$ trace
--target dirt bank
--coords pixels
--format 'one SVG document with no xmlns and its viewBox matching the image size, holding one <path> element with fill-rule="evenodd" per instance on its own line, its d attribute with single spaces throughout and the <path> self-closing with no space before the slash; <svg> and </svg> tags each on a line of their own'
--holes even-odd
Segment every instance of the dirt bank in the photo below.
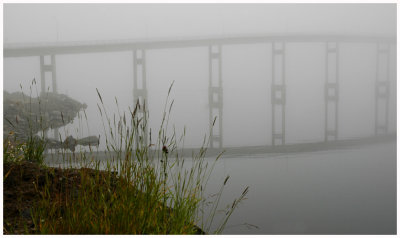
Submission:
<svg viewBox="0 0 400 238">
<path fill-rule="evenodd" d="M 81 179 L 82 169 L 90 176 L 95 176 L 96 172 L 95 170 L 85 168 L 77 169 L 44 168 L 35 163 L 24 161 L 19 163 L 4 163 L 3 172 L 4 185 L 3 186 L 3 234 L 32 234 L 36 232 L 36 229 L 32 219 L 31 212 L 32 206 L 40 200 L 42 191 L 47 179 L 50 185 L 49 190 L 50 194 L 58 195 L 62 196 L 65 191 L 71 191 L 79 186 Z M 99 174 L 105 175 L 105 171 Z"/>
<path fill-rule="evenodd" d="M 44 187 L 47 187 L 52 201 L 62 205 L 67 193 L 72 194 L 74 199 L 78 199 L 78 191 L 81 184 L 81 176 L 87 176 L 92 177 L 99 176 L 102 178 L 111 175 L 104 171 L 98 171 L 86 168 L 74 169 L 66 169 L 43 167 L 31 162 L 25 161 L 17 163 L 3 163 L 3 234 L 38 234 L 38 229 L 34 223 L 32 216 L 32 208 L 43 198 Z M 205 234 L 199 227 L 193 226 L 198 234 Z M 118 179 L 116 174 L 111 174 L 112 181 L 116 181 Z M 110 182 L 114 188 L 115 182 Z"/>
</svg>

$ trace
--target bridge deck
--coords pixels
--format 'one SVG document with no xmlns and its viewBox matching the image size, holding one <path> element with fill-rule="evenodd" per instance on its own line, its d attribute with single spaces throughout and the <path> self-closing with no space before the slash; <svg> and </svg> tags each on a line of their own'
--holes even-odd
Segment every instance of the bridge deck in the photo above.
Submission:
<svg viewBox="0 0 400 238">
<path fill-rule="evenodd" d="M 332 34 L 270 34 L 266 35 L 245 35 L 217 36 L 188 38 L 144 39 L 110 40 L 98 41 L 62 42 L 23 43 L 11 44 L 4 44 L 3 57 L 21 57 L 58 54 L 78 54 L 85 53 L 108 52 L 129 51 L 137 48 L 144 49 L 186 48 L 187 47 L 199 47 L 213 45 L 252 44 L 278 41 L 283 42 L 330 42 L 328 41 L 341 42 L 376 43 L 378 42 L 385 43 L 396 43 L 396 36 L 378 35 L 354 35 Z"/>
<path fill-rule="evenodd" d="M 275 153 L 279 154 L 292 153 L 300 153 L 311 152 L 324 151 L 345 149 L 374 144 L 390 142 L 391 141 L 396 141 L 396 134 L 389 134 L 387 135 L 377 136 L 354 139 L 341 140 L 324 142 L 314 142 L 306 143 L 290 144 L 274 146 L 259 146 L 237 147 L 231 147 L 225 148 L 224 155 L 232 155 L 236 156 L 256 154 Z M 222 151 L 218 149 L 210 149 L 207 155 L 216 155 Z"/>
<path fill-rule="evenodd" d="M 230 157 L 245 156 L 259 154 L 276 154 L 299 153 L 304 153 L 322 151 L 328 151 L 353 148 L 360 146 L 365 146 L 369 145 L 396 141 L 396 134 L 387 134 L 389 135 L 376 136 L 353 139 L 341 140 L 325 142 L 317 142 L 272 146 L 254 146 L 232 147 L 227 147 L 222 150 L 215 148 L 214 149 L 208 148 L 207 150 L 206 157 L 215 157 L 224 150 L 223 157 Z M 67 152 L 62 154 L 47 154 L 46 157 L 47 163 L 62 163 L 62 157 L 72 153 Z M 191 158 L 193 153 L 197 153 L 200 148 L 187 148 L 183 150 L 179 150 L 180 156 Z M 99 152 L 93 152 L 86 155 L 87 159 L 93 157 L 97 160 L 105 160 L 107 158 L 103 150 Z M 79 153 L 75 153 L 77 159 L 82 155 Z"/>
</svg>

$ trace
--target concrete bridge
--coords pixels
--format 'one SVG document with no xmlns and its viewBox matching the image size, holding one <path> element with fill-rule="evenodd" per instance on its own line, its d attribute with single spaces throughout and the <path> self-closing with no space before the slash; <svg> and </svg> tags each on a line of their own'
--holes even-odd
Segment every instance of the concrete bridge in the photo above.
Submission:
<svg viewBox="0 0 400 238">
<path fill-rule="evenodd" d="M 338 140 L 338 123 L 339 117 L 338 113 L 339 87 L 340 80 L 339 71 L 344 69 L 339 68 L 340 43 L 367 43 L 376 49 L 375 114 L 375 136 L 388 135 L 390 73 L 389 72 L 390 56 L 390 51 L 396 48 L 396 36 L 368 35 L 311 34 L 270 34 L 268 35 L 241 35 L 170 39 L 140 40 L 122 40 L 42 43 L 22 44 L 4 44 L 3 57 L 28 57 L 35 56 L 40 57 L 41 91 L 45 92 L 47 80 L 51 82 L 53 92 L 57 92 L 56 61 L 56 56 L 64 54 L 79 54 L 88 53 L 132 51 L 133 66 L 133 89 L 134 101 L 147 101 L 148 95 L 146 85 L 146 71 L 150 66 L 146 64 L 146 50 L 177 48 L 204 47 L 208 51 L 209 77 L 208 97 L 209 107 L 210 148 L 224 148 L 223 137 L 223 77 L 222 73 L 223 59 L 222 50 L 225 45 L 270 43 L 272 48 L 272 68 L 271 72 L 272 78 L 270 91 L 271 96 L 272 146 L 285 146 L 286 88 L 291 86 L 285 83 L 286 62 L 286 45 L 292 43 L 321 43 L 325 44 L 325 75 L 325 87 L 324 91 L 325 99 L 325 142 Z"/>
</svg>

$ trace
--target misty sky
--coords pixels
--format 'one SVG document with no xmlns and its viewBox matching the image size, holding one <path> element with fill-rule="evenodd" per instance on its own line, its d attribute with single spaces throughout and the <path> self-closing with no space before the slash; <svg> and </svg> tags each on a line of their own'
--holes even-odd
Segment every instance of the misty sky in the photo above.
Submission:
<svg viewBox="0 0 400 238">
<path fill-rule="evenodd" d="M 4 44 L 28 42 L 80 41 L 93 40 L 179 38 L 201 36 L 217 36 L 243 34 L 284 33 L 374 34 L 396 35 L 396 4 L 199 4 L 33 4 L 4 4 Z M 223 46 L 224 124 L 225 146 L 271 144 L 270 99 L 271 44 Z M 171 120 L 179 128 L 188 127 L 187 146 L 196 146 L 200 144 L 204 135 L 208 130 L 208 51 L 204 46 L 196 48 L 152 50 L 147 51 L 147 79 L 152 128 L 158 126 L 168 87 L 175 80 L 172 98 L 176 101 Z M 68 129 L 71 133 L 79 127 L 80 136 L 101 134 L 97 108 L 96 87 L 102 92 L 111 113 L 115 112 L 114 97 L 118 97 L 121 110 L 133 105 L 132 52 L 106 53 L 57 56 L 57 71 L 58 91 L 88 104 L 89 125 L 76 123 Z M 292 43 L 287 46 L 287 138 L 287 143 L 323 139 L 323 124 L 324 44 Z M 340 65 L 341 96 L 339 104 L 340 110 L 340 137 L 364 136 L 373 133 L 375 62 L 375 46 L 370 44 L 343 44 Z M 9 58 L 4 60 L 4 89 L 12 92 L 20 91 L 20 83 L 24 92 L 28 92 L 29 82 L 35 77 L 40 78 L 39 57 Z M 391 130 L 395 128 L 395 86 L 391 90 Z M 395 51 L 391 55 L 391 79 L 395 85 Z"/>
<path fill-rule="evenodd" d="M 296 32 L 355 33 L 369 33 L 394 34 L 396 27 L 396 9 L 395 4 L 228 4 L 102 4 L 4 4 L 4 43 L 38 41 L 73 41 L 107 39 L 142 38 L 176 37 L 195 36 L 279 32 Z"/>
</svg>

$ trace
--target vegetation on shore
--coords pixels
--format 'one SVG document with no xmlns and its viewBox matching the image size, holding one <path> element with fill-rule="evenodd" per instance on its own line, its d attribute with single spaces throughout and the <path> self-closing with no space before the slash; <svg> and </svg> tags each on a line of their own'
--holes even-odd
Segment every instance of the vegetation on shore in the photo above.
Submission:
<svg viewBox="0 0 400 238">
<path fill-rule="evenodd" d="M 94 158 L 88 158 L 85 153 L 81 153 L 82 161 L 86 168 L 74 169 L 59 169 L 46 167 L 43 162 L 44 142 L 31 135 L 28 141 L 20 143 L 4 140 L 4 171 L 3 178 L 6 198 L 9 186 L 18 186 L 20 180 L 28 181 L 34 189 L 31 196 L 36 199 L 30 208 L 19 209 L 19 215 L 28 219 L 9 219 L 4 211 L 4 233 L 65 234 L 202 234 L 221 233 L 232 213 L 247 194 L 248 186 L 225 210 L 223 220 L 215 221 L 222 193 L 230 177 L 226 177 L 218 193 L 212 196 L 212 201 L 206 199 L 206 187 L 213 169 L 221 154 L 211 164 L 205 160 L 208 141 L 206 137 L 198 154 L 194 154 L 192 160 L 188 163 L 180 154 L 178 145 L 184 141 L 184 134 L 178 140 L 174 131 L 170 137 L 167 130 L 173 101 L 168 103 L 172 84 L 167 96 L 160 128 L 155 138 L 151 131 L 146 139 L 146 131 L 148 119 L 145 104 L 136 104 L 134 109 L 126 113 L 119 113 L 110 117 L 107 113 L 101 94 L 97 91 L 100 102 L 97 107 L 102 118 L 107 151 L 109 159 L 104 166 Z M 35 168 L 38 172 L 28 174 L 27 167 L 37 164 Z M 26 222 L 26 224 L 11 224 L 15 222 Z M 17 201 L 23 202 L 21 197 L 16 197 Z M 64 163 L 68 166 L 68 157 Z M 205 214 L 206 210 L 211 212 Z"/>
</svg>

